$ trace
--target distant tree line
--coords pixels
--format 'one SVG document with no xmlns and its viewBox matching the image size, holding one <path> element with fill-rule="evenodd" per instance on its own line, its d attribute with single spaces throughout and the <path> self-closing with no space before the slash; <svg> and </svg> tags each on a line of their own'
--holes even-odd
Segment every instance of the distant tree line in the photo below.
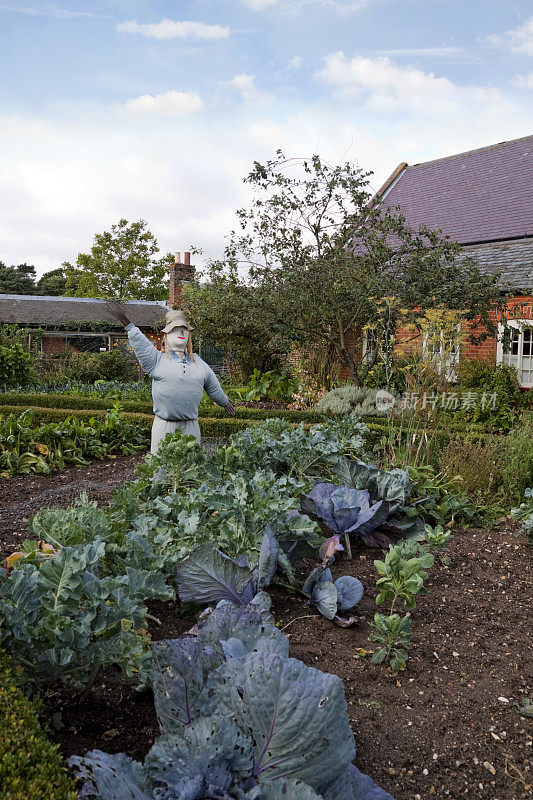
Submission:
<svg viewBox="0 0 533 800">
<path fill-rule="evenodd" d="M 35 266 L 24 263 L 17 265 L 8 266 L 0 260 L 0 294 L 38 295 L 59 296 L 66 294 L 67 279 L 63 267 L 46 272 L 37 280 Z"/>
</svg>

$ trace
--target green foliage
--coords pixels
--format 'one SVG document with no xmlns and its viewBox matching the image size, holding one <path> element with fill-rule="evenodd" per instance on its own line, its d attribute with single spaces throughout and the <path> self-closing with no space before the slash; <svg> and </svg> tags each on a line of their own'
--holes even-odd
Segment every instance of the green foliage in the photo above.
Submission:
<svg viewBox="0 0 533 800">
<path fill-rule="evenodd" d="M 411 623 L 407 615 L 402 618 L 397 614 L 387 616 L 376 613 L 371 624 L 372 630 L 369 640 L 381 646 L 373 654 L 371 662 L 375 664 L 379 664 L 388 659 L 392 672 L 404 671 L 407 663 L 411 637 Z"/>
<path fill-rule="evenodd" d="M 35 294 L 46 296 L 63 296 L 67 294 L 67 279 L 63 268 L 57 268 L 43 274 L 37 282 L 36 290 Z M 71 287 L 71 291 L 75 291 L 76 287 L 73 283 Z"/>
<path fill-rule="evenodd" d="M 416 607 L 415 596 L 428 594 L 423 584 L 429 574 L 425 571 L 434 565 L 434 556 L 430 553 L 421 549 L 418 543 L 411 540 L 390 547 L 386 552 L 384 561 L 375 560 L 374 565 L 381 576 L 376 585 L 379 591 L 375 604 L 391 603 L 391 614 L 397 599 L 401 599 L 406 609 L 411 610 Z"/>
<path fill-rule="evenodd" d="M 466 359 L 460 361 L 457 390 L 462 391 L 476 391 L 480 396 L 484 395 L 487 399 L 487 403 L 477 403 L 471 407 L 462 407 L 455 411 L 448 412 L 455 418 L 463 419 L 469 422 L 482 423 L 496 429 L 500 428 L 507 430 L 513 427 L 519 416 L 521 411 L 527 403 L 527 394 L 521 391 L 516 371 L 511 365 L 497 364 L 476 359 Z"/>
<path fill-rule="evenodd" d="M 7 575 L 3 569 L 0 573 L 0 631 L 3 645 L 17 663 L 24 665 L 37 680 L 62 681 L 79 689 L 87 684 L 98 669 L 110 664 L 118 664 L 127 677 L 139 674 L 144 681 L 149 678 L 150 659 L 146 646 L 146 599 L 170 599 L 174 592 L 166 586 L 163 576 L 130 567 L 120 577 L 101 576 L 99 566 L 105 554 L 105 543 L 97 540 L 83 547 L 61 549 L 57 557 L 41 560 L 39 564 L 27 562 Z"/>
<path fill-rule="evenodd" d="M 36 273 L 35 267 L 26 263 L 15 266 L 7 266 L 0 260 L 0 293 L 5 294 L 16 294 L 29 295 L 36 294 L 36 287 L 35 283 Z"/>
<path fill-rule="evenodd" d="M 203 340 L 220 341 L 221 332 L 224 331 L 224 342 L 231 354 L 236 371 L 246 378 L 256 369 L 262 372 L 283 369 L 286 365 L 286 357 L 290 351 L 290 343 L 282 328 L 271 329 L 269 322 L 262 313 L 258 313 L 257 298 L 253 290 L 241 277 L 236 265 L 231 265 L 227 270 L 221 262 L 212 262 L 208 268 L 208 279 L 201 286 L 195 283 L 188 284 L 185 291 L 187 303 L 194 321 L 196 334 Z"/>
<path fill-rule="evenodd" d="M 32 376 L 32 372 L 33 360 L 32 356 L 24 346 L 18 342 L 14 342 L 9 345 L 0 345 L 0 384 L 7 387 L 27 384 L 30 380 Z"/>
<path fill-rule="evenodd" d="M 0 717 L 0 798 L 6 800 L 76 800 L 78 794 L 72 781 L 68 778 L 65 767 L 56 747 L 48 741 L 39 724 L 37 715 L 38 707 L 27 699 L 20 689 L 15 666 L 4 652 L 0 652 L 0 706 L 2 710 Z"/>
<path fill-rule="evenodd" d="M 297 381 L 288 375 L 278 374 L 272 371 L 262 372 L 256 368 L 251 374 L 247 385 L 239 389 L 233 390 L 232 394 L 240 399 L 248 401 L 275 400 L 286 403 L 290 402 L 297 387 Z"/>
<path fill-rule="evenodd" d="M 85 457 L 102 458 L 106 455 L 115 452 L 131 454 L 145 448 L 147 440 L 147 434 L 132 422 L 126 419 L 118 405 L 106 413 L 102 413 L 99 420 L 88 414 L 87 421 L 64 414 L 60 423 L 48 422 L 37 427 L 33 426 L 34 414 L 31 408 L 19 415 L 12 413 L 5 417 L 0 417 L 0 477 L 37 472 L 48 473 L 54 469 L 62 468 L 68 463 L 80 465 L 86 464 Z"/>
<path fill-rule="evenodd" d="M 434 528 L 431 526 L 426 524 L 424 528 L 424 537 L 430 549 L 436 551 L 439 556 L 441 564 L 445 566 L 449 566 L 451 562 L 448 556 L 445 555 L 450 541 L 453 537 L 450 531 L 445 531 L 442 525 L 438 525 Z"/>
<path fill-rule="evenodd" d="M 528 487 L 525 491 L 525 501 L 517 508 L 513 508 L 510 513 L 515 520 L 522 522 L 522 531 L 527 535 L 529 540 L 533 543 L 533 489 Z"/>
<path fill-rule="evenodd" d="M 134 381 L 138 373 L 135 363 L 119 349 L 96 353 L 68 350 L 59 356 L 47 357 L 51 374 L 59 372 L 64 380 L 92 384 L 99 380 L 112 381 Z M 44 361 L 41 357 L 41 375 L 43 371 Z"/>
<path fill-rule="evenodd" d="M 77 297 L 112 297 L 116 299 L 130 298 L 148 300 L 161 300 L 167 297 L 168 267 L 172 260 L 171 254 L 157 258 L 159 251 L 156 238 L 147 228 L 147 223 L 143 220 L 131 223 L 122 218 L 118 223 L 111 226 L 111 231 L 95 235 L 94 243 L 89 254 L 78 254 L 75 266 L 67 262 L 63 265 L 67 279 L 67 291 Z"/>
</svg>

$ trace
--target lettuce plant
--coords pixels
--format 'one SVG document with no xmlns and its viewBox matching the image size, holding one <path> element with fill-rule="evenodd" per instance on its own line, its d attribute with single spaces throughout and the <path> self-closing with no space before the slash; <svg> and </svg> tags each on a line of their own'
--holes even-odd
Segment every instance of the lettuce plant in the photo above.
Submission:
<svg viewBox="0 0 533 800">
<path fill-rule="evenodd" d="M 142 765 L 122 754 L 109 755 L 97 750 L 69 760 L 83 782 L 81 796 L 95 800 L 259 800 L 390 800 L 391 796 L 353 766 L 355 747 L 348 720 L 342 684 L 338 677 L 325 674 L 288 656 L 288 641 L 265 613 L 247 606 L 234 608 L 223 604 L 200 622 L 197 634 L 154 644 L 154 698 L 161 732 Z"/>
</svg>

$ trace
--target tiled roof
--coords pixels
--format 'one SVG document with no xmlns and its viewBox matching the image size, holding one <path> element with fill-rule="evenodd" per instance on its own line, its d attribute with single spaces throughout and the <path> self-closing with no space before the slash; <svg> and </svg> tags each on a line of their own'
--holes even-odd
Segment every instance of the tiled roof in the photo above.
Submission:
<svg viewBox="0 0 533 800">
<path fill-rule="evenodd" d="M 439 229 L 453 240 L 463 244 L 510 239 L 533 235 L 533 135 L 523 138 L 436 160 L 404 167 L 397 178 L 387 182 L 381 191 L 382 202 L 391 207 L 399 206 L 409 226 L 415 228 L 424 225 L 431 229 Z"/>
<path fill-rule="evenodd" d="M 117 320 L 105 310 L 105 299 L 74 298 L 66 297 L 0 294 L 0 322 L 5 323 L 33 324 L 43 326 L 73 322 L 93 322 L 102 321 L 117 324 Z M 151 328 L 157 322 L 162 320 L 168 308 L 164 302 L 144 301 L 127 301 L 125 305 L 127 314 L 133 323 L 142 328 Z"/>
<path fill-rule="evenodd" d="M 463 253 L 474 258 L 482 272 L 492 274 L 502 270 L 500 284 L 503 290 L 519 292 L 533 293 L 533 237 L 503 242 L 494 242 L 467 246 L 463 247 Z"/>
</svg>

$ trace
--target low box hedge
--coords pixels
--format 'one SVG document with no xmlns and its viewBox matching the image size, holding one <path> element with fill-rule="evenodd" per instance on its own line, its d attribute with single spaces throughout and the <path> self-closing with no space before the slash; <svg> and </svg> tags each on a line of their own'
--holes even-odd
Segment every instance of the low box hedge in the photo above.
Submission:
<svg viewBox="0 0 533 800">
<path fill-rule="evenodd" d="M 106 410 L 112 407 L 115 401 L 109 398 L 102 398 L 83 396 L 73 396 L 66 394 L 44 394 L 17 392 L 6 392 L 2 398 L 2 403 L 9 406 L 54 408 L 71 410 Z M 243 420 L 262 420 L 275 417 L 291 422 L 320 423 L 329 416 L 313 410 L 301 411 L 289 409 L 275 409 L 271 410 L 245 407 L 237 405 L 235 418 Z M 213 419 L 228 418 L 227 411 L 203 398 L 199 408 L 200 417 Z M 446 420 L 445 430 L 461 432 L 484 431 L 484 426 L 480 423 Z M 152 404 L 145 401 L 119 401 L 125 412 L 145 414 L 153 414 Z M 385 417 L 363 416 L 362 420 L 368 424 L 386 424 Z M 431 430 L 443 427 L 434 422 L 428 422 L 426 427 Z M 392 425 L 402 424 L 400 420 L 393 420 Z M 420 425 L 426 424 L 422 419 Z"/>
<path fill-rule="evenodd" d="M 10 659 L 4 652 L 0 650 L 0 800 L 76 800 L 78 794 L 67 774 L 65 764 L 56 747 L 48 740 L 39 723 L 35 705 L 24 696 L 17 682 L 15 670 Z"/>
<path fill-rule="evenodd" d="M 49 408 L 38 406 L 31 406 L 34 425 L 53 423 L 59 423 L 71 416 L 89 423 L 90 419 L 103 420 L 106 414 L 106 410 L 96 409 L 92 410 L 80 409 Z M 257 424 L 257 420 L 226 417 L 218 419 L 200 417 L 199 421 L 201 432 L 204 437 L 228 438 L 231 434 Z M 147 414 L 124 412 L 124 418 L 129 421 L 148 431 L 152 426 L 153 414 Z M 0 405 L 0 415 L 19 414 L 23 412 L 20 405 Z"/>
</svg>

